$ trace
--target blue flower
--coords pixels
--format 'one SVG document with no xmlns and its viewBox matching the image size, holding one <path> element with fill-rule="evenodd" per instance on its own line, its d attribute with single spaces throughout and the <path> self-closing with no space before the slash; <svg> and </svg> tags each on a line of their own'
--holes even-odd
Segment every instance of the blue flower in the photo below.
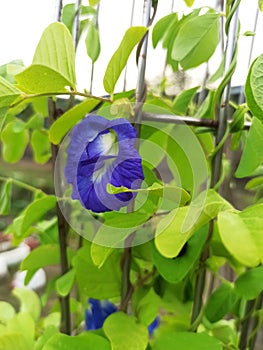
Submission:
<svg viewBox="0 0 263 350">
<path fill-rule="evenodd" d="M 85 320 L 86 330 L 93 330 L 98 329 L 102 327 L 104 322 L 109 315 L 117 311 L 117 307 L 112 303 L 106 300 L 104 301 L 100 301 L 96 299 L 90 298 L 89 297 L 90 310 L 86 310 L 85 313 Z M 148 327 L 149 336 L 153 335 L 155 329 L 159 326 L 160 322 L 160 318 L 157 316 L 154 320 Z"/>
<path fill-rule="evenodd" d="M 136 196 L 136 193 L 128 192 L 116 194 L 109 194 L 106 189 L 107 183 L 117 187 L 124 186 L 131 189 L 139 189 L 144 178 L 141 159 L 134 145 L 136 137 L 136 130 L 127 120 L 120 118 L 111 121 L 102 117 L 94 115 L 89 115 L 73 128 L 71 139 L 67 152 L 68 157 L 65 169 L 65 175 L 67 182 L 72 184 L 72 198 L 79 200 L 84 207 L 95 212 L 102 212 L 118 210 L 122 207 L 127 206 L 132 199 Z"/>
<path fill-rule="evenodd" d="M 85 318 L 86 330 L 93 330 L 98 329 L 102 327 L 105 320 L 109 315 L 117 311 L 117 307 L 113 304 L 108 301 L 101 301 L 91 298 L 89 298 L 89 302 L 91 306 L 90 310 L 86 310 L 85 313 Z"/>
</svg>

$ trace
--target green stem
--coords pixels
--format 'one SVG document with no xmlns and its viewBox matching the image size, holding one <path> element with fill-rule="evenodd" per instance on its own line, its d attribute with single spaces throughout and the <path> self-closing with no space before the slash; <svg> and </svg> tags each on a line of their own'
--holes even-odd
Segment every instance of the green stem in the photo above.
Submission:
<svg viewBox="0 0 263 350">
<path fill-rule="evenodd" d="M 261 327 L 261 319 L 257 313 L 256 313 L 254 318 L 253 319 L 251 327 L 251 333 L 248 340 L 248 346 L 249 350 L 254 350 L 258 333 Z M 259 311 L 261 309 L 263 301 L 263 293 L 261 293 L 259 297 L 257 299 L 255 305 L 255 311 Z"/>
<path fill-rule="evenodd" d="M 63 91 L 61 92 L 47 92 L 32 94 L 24 94 L 22 95 L 20 100 L 17 101 L 10 105 L 10 108 L 14 108 L 15 107 L 21 103 L 29 99 L 41 97 L 47 97 L 63 95 L 72 96 L 78 96 L 87 98 L 91 98 L 96 99 L 102 102 L 107 102 L 111 103 L 112 101 L 111 99 L 102 97 L 96 96 L 86 93 L 84 93 L 76 91 Z"/>
<path fill-rule="evenodd" d="M 194 299 L 191 318 L 191 329 L 192 331 L 196 331 L 198 326 L 200 323 L 202 319 L 203 296 L 205 287 L 206 279 L 206 275 L 205 262 L 209 255 L 209 243 L 211 239 L 213 231 L 213 221 L 211 221 L 209 225 L 208 232 L 208 234 L 205 247 L 201 256 L 199 264 L 200 266 L 199 273 L 197 274 L 194 295 Z"/>
<path fill-rule="evenodd" d="M 24 189 L 28 190 L 32 192 L 37 192 L 44 193 L 43 191 L 38 188 L 32 186 L 19 180 L 12 178 L 8 178 L 0 176 L 0 180 L 3 181 L 10 181 L 14 184 Z"/>
<path fill-rule="evenodd" d="M 248 339 L 248 335 L 250 330 L 251 316 L 253 312 L 255 305 L 255 300 L 248 300 L 246 304 L 246 308 L 244 317 L 241 323 L 241 329 L 239 343 L 239 349 L 241 350 L 245 350 L 247 349 Z"/>
</svg>

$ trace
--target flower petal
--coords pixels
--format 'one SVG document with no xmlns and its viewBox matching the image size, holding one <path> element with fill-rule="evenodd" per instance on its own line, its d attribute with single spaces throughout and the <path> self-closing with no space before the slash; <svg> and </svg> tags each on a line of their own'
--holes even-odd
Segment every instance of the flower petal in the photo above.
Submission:
<svg viewBox="0 0 263 350">
<path fill-rule="evenodd" d="M 139 188 L 144 178 L 142 169 L 141 158 L 134 146 L 136 135 L 136 130 L 127 120 L 120 118 L 111 121 L 99 116 L 89 115 L 73 129 L 70 144 L 67 151 L 68 159 L 65 169 L 65 174 L 67 182 L 72 184 L 72 199 L 79 199 L 84 207 L 95 212 L 102 212 L 116 210 L 127 205 L 137 194 L 127 192 L 114 195 L 107 192 L 107 184 L 111 184 L 118 187 L 123 186 L 133 189 Z"/>
</svg>

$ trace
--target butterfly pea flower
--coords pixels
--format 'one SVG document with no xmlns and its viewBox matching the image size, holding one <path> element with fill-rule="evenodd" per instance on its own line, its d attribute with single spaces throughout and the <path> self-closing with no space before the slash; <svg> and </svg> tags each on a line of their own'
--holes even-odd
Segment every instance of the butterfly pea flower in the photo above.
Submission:
<svg viewBox="0 0 263 350">
<path fill-rule="evenodd" d="M 88 301 L 90 305 L 90 309 L 85 310 L 85 329 L 88 330 L 93 330 L 100 329 L 103 325 L 103 324 L 107 317 L 118 310 L 115 304 L 112 303 L 107 300 L 103 300 L 101 301 L 96 299 L 90 298 L 89 297 Z M 160 319 L 158 315 L 148 327 L 148 330 L 149 336 L 153 336 L 153 334 L 155 330 L 159 325 L 160 323 Z"/>
<path fill-rule="evenodd" d="M 136 130 L 126 119 L 120 118 L 109 120 L 100 116 L 90 114 L 73 128 L 69 146 L 67 150 L 67 163 L 65 169 L 65 176 L 68 183 L 72 184 L 72 198 L 80 201 L 84 208 L 97 212 L 117 211 L 121 208 L 128 205 L 131 200 L 137 195 L 133 192 L 126 192 L 114 194 L 108 193 L 107 188 L 108 183 L 118 188 L 122 186 L 132 189 L 139 189 L 144 178 L 141 158 L 135 147 Z"/>
</svg>

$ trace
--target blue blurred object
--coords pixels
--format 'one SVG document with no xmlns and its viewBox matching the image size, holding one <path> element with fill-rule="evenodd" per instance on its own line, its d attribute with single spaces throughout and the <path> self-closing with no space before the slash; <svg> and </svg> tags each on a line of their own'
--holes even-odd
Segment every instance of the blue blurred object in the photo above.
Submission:
<svg viewBox="0 0 263 350">
<path fill-rule="evenodd" d="M 105 320 L 109 315 L 117 311 L 117 307 L 112 303 L 108 301 L 102 301 L 91 298 L 89 298 L 88 301 L 90 305 L 90 309 L 85 311 L 85 316 L 86 330 L 94 330 L 98 329 L 102 327 Z M 149 335 L 152 336 L 154 332 L 155 329 L 159 326 L 160 322 L 160 318 L 157 316 L 154 320 L 148 327 Z"/>
<path fill-rule="evenodd" d="M 157 316 L 154 320 L 148 327 L 149 335 L 152 336 L 154 332 L 155 329 L 159 326 L 160 322 L 160 318 Z"/>
<path fill-rule="evenodd" d="M 117 311 L 117 307 L 115 305 L 108 301 L 101 301 L 91 298 L 88 299 L 89 303 L 91 306 L 90 310 L 86 310 L 85 315 L 86 326 L 86 330 L 92 330 L 101 328 L 106 318 L 111 314 Z"/>
</svg>

